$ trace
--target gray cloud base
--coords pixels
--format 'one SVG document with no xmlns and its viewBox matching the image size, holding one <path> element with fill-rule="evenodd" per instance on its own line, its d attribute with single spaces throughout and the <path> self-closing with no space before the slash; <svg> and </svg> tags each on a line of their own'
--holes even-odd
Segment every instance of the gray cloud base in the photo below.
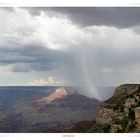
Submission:
<svg viewBox="0 0 140 140">
<path fill-rule="evenodd" d="M 126 28 L 135 26 L 140 24 L 140 8 L 138 7 L 54 7 L 47 7 L 34 8 L 29 7 L 31 8 L 25 8 L 33 15 L 39 15 L 41 11 L 43 11 L 50 14 L 50 16 L 61 16 L 58 14 L 62 13 L 61 18 L 63 14 L 64 15 L 68 15 L 66 16 L 71 19 L 74 23 L 79 25 L 82 26 L 88 26 L 95 25 L 99 26 L 103 25 L 110 26 L 114 26 L 118 28 Z"/>
</svg>

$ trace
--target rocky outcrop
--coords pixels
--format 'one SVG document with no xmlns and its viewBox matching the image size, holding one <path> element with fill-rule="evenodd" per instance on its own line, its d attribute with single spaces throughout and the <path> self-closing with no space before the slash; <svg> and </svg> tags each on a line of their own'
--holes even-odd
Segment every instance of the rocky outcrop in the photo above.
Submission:
<svg viewBox="0 0 140 140">
<path fill-rule="evenodd" d="M 97 113 L 96 120 L 97 125 L 102 125 L 104 129 L 106 126 L 110 126 L 109 132 L 138 132 L 140 127 L 140 110 L 136 109 L 136 108 L 140 106 L 140 85 L 138 84 L 125 84 L 127 85 L 122 85 L 116 88 L 114 95 L 109 99 L 107 101 L 103 102 L 100 108 Z"/>
<path fill-rule="evenodd" d="M 116 88 L 115 92 L 114 97 L 117 97 L 125 94 L 128 95 L 132 94 L 138 91 L 140 87 L 140 85 L 138 84 L 125 84 L 123 85 L 122 85 Z"/>
<path fill-rule="evenodd" d="M 43 97 L 35 102 L 39 105 L 45 105 L 50 104 L 57 100 L 61 100 L 65 98 L 65 97 L 69 95 L 67 91 L 66 91 L 64 87 L 59 87 L 61 88 L 55 89 L 57 90 L 50 95 L 46 97 Z"/>
<path fill-rule="evenodd" d="M 113 121 L 113 119 L 115 115 L 114 111 L 112 109 L 104 108 L 106 107 L 101 107 L 98 112 L 97 114 L 96 121 L 98 124 L 103 124 L 104 125 L 111 124 Z"/>
<path fill-rule="evenodd" d="M 126 96 L 127 96 L 131 95 L 140 91 L 140 84 L 125 84 L 118 86 L 115 90 L 114 94 L 111 98 L 104 102 L 104 104 L 110 104 L 112 107 L 114 105 L 115 107 L 115 105 L 120 103 L 120 101 L 121 103 L 123 99 L 124 100 Z"/>
<path fill-rule="evenodd" d="M 140 107 L 136 107 L 138 108 L 135 108 L 135 116 L 137 124 L 137 128 L 136 131 L 139 132 L 140 132 Z"/>
</svg>

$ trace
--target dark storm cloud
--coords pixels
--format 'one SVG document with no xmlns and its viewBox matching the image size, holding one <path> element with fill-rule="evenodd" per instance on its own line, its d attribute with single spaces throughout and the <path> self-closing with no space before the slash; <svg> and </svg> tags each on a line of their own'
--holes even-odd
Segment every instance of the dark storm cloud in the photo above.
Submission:
<svg viewBox="0 0 140 140">
<path fill-rule="evenodd" d="M 0 46 L 0 65 L 6 65 L 11 67 L 13 72 L 18 72 L 39 71 L 43 71 L 52 70 L 61 66 L 73 63 L 72 58 L 71 60 L 72 55 L 71 53 L 67 51 L 67 52 L 59 50 L 52 49 L 47 45 L 52 42 L 46 37 L 50 35 L 47 31 L 42 32 L 42 26 L 37 23 L 39 23 L 39 19 L 34 19 L 26 12 L 27 11 L 20 8 L 0 8 L 0 17 L 2 22 L 0 24 L 0 39 L 1 37 Z M 43 41 L 42 40 L 41 36 L 46 36 Z M 4 15 L 6 17 L 3 19 Z M 45 39 L 45 44 L 44 42 Z"/>
<path fill-rule="evenodd" d="M 114 26 L 118 28 L 125 28 L 135 26 L 140 24 L 140 9 L 139 7 L 135 8 L 129 7 L 130 8 L 124 7 L 102 7 L 58 7 L 52 8 L 44 7 L 41 7 L 37 8 L 25 8 L 33 15 L 39 15 L 41 11 L 48 12 L 49 12 L 50 16 L 58 16 L 58 14 L 61 14 L 66 15 L 75 23 L 82 26 L 86 26 L 99 25 L 97 26 L 103 25 L 110 26 Z M 54 15 L 53 13 L 54 11 Z"/>
<path fill-rule="evenodd" d="M 62 51 L 56 52 L 58 51 L 48 49 L 43 46 L 39 46 L 35 45 L 31 44 L 33 45 L 22 46 L 18 47 L 19 46 L 9 47 L 0 47 L 0 65 L 7 65 L 12 64 L 12 71 L 17 72 L 27 72 L 31 70 L 38 71 L 53 70 L 51 69 L 57 68 L 62 65 L 68 63 L 72 63 L 71 58 L 70 60 L 71 54 L 66 52 L 60 52 Z"/>
</svg>

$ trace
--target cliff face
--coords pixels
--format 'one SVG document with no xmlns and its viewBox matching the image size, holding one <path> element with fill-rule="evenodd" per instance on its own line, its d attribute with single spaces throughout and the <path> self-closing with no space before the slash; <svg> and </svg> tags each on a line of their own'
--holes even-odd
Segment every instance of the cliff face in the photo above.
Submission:
<svg viewBox="0 0 140 140">
<path fill-rule="evenodd" d="M 140 114 L 137 107 L 139 107 L 140 105 L 140 84 L 124 84 L 126 85 L 122 85 L 116 88 L 114 95 L 109 99 L 107 101 L 103 102 L 100 108 L 97 113 L 96 120 L 97 125 L 102 126 L 102 130 L 103 132 L 107 130 L 107 132 L 140 132 L 140 116 L 139 116 Z M 137 116 L 137 117 L 134 116 L 138 115 Z"/>
</svg>

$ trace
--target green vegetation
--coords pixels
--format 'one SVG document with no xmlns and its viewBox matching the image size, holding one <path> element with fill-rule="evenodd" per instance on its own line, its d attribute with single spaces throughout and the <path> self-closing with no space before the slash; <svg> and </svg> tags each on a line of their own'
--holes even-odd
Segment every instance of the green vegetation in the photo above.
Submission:
<svg viewBox="0 0 140 140">
<path fill-rule="evenodd" d="M 136 98 L 135 100 L 136 104 L 138 101 Z"/>
<path fill-rule="evenodd" d="M 127 117 L 124 117 L 120 122 L 123 129 L 125 130 L 128 124 L 129 120 Z"/>
<path fill-rule="evenodd" d="M 135 121 L 131 121 L 131 125 L 129 125 L 129 130 L 133 130 L 136 129 L 136 122 Z"/>
<path fill-rule="evenodd" d="M 112 125 L 107 125 L 103 128 L 103 132 L 106 133 L 110 132 L 111 126 Z"/>
<path fill-rule="evenodd" d="M 137 107 L 140 106 L 140 100 L 137 105 Z"/>
<path fill-rule="evenodd" d="M 118 128 L 117 131 L 117 133 L 124 133 L 124 129 L 122 129 Z"/>
<path fill-rule="evenodd" d="M 135 116 L 134 109 L 133 108 L 129 108 L 129 114 L 128 112 L 129 117 L 131 120 L 135 120 Z"/>
</svg>

